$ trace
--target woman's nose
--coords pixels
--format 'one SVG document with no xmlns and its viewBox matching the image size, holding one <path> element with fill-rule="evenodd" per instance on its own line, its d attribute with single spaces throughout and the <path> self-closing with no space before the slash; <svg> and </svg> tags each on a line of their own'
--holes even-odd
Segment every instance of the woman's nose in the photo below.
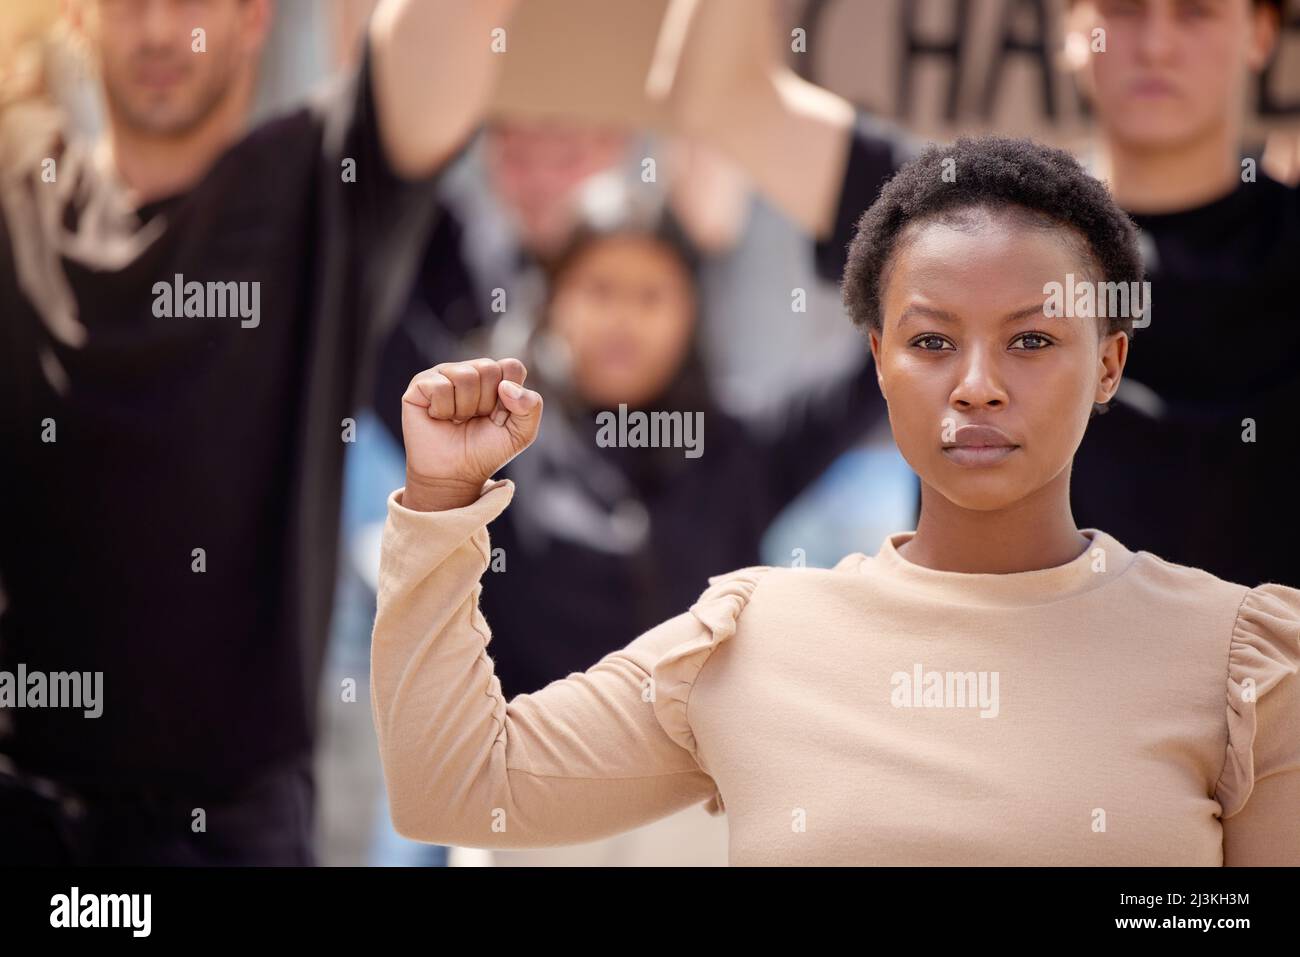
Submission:
<svg viewBox="0 0 1300 957">
<path fill-rule="evenodd" d="M 1001 405 L 1006 403 L 1007 396 L 996 361 L 987 351 L 977 347 L 969 350 L 959 373 L 960 377 L 951 395 L 951 401 L 954 406 L 963 408 Z"/>
</svg>

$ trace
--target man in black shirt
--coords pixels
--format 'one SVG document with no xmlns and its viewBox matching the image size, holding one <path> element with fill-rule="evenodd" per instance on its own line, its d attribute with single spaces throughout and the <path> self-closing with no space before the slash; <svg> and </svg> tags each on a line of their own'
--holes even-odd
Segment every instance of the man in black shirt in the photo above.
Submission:
<svg viewBox="0 0 1300 957">
<path fill-rule="evenodd" d="M 1088 72 L 1105 167 L 1099 170 L 1142 231 L 1152 305 L 1149 324 L 1136 330 L 1119 392 L 1105 415 L 1091 423 L 1072 469 L 1072 504 L 1079 525 L 1104 529 L 1129 546 L 1251 586 L 1270 581 L 1300 587 L 1300 555 L 1291 539 L 1296 516 L 1288 402 L 1300 389 L 1300 192 L 1275 181 L 1240 158 L 1242 92 L 1275 48 L 1280 6 L 1276 0 L 1227 0 L 1189 5 L 1173 0 L 1102 0 L 1098 5 L 1107 51 L 1091 59 Z M 722 148 L 745 164 L 761 188 L 818 239 L 815 260 L 824 278 L 839 280 L 859 216 L 913 148 L 905 137 L 839 98 L 793 75 L 766 52 L 777 47 L 754 15 L 736 30 L 739 0 L 718 0 L 700 6 L 683 51 L 670 101 L 675 115 L 691 133 Z"/>
<path fill-rule="evenodd" d="M 1300 587 L 1300 557 L 1292 540 L 1296 517 L 1290 409 L 1300 378 L 1300 192 L 1271 179 L 1241 155 L 1244 94 L 1274 49 L 1280 3 L 1229 0 L 1187 8 L 1170 0 L 1100 0 L 1094 26 L 1105 31 L 1107 52 L 1089 58 L 1086 74 L 1102 139 L 1098 170 L 1143 234 L 1152 305 L 1149 323 L 1135 331 L 1123 382 L 1109 413 L 1091 425 L 1075 459 L 1071 490 L 1079 524 L 1104 528 L 1129 546 L 1251 586 L 1270 581 Z"/>
<path fill-rule="evenodd" d="M 384 0 L 370 23 L 361 69 L 347 88 L 246 131 L 246 120 L 270 0 L 218 0 L 199 9 L 169 0 L 75 0 L 70 13 L 97 61 L 106 97 L 107 136 L 98 144 L 65 143 L 60 130 L 11 113 L 0 146 L 5 162 L 0 187 L 0 409 L 0 578 L 6 598 L 0 623 L 0 674 L 18 694 L 0 698 L 0 863 L 310 863 L 313 746 L 318 682 L 334 581 L 342 461 L 362 374 L 386 321 L 402 298 L 433 214 L 434 174 L 459 148 L 486 103 L 494 75 L 493 30 L 505 25 L 515 1 Z M 103 678 L 99 717 L 75 707 L 53 707 L 15 680 L 74 672 Z"/>
</svg>

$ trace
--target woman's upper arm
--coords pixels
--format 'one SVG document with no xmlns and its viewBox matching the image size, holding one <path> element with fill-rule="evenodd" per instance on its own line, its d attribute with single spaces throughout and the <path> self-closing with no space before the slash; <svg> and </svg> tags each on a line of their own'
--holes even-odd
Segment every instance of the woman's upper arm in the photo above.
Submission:
<svg viewBox="0 0 1300 957">
<path fill-rule="evenodd" d="M 504 761 L 509 780 L 499 817 L 513 818 L 519 834 L 526 835 L 529 845 L 575 843 L 623 832 L 712 797 L 715 784 L 694 758 L 667 734 L 656 712 L 655 663 L 673 648 L 696 637 L 703 626 L 687 613 L 651 629 L 623 649 L 608 654 L 588 670 L 551 683 L 534 693 L 518 695 L 504 707 Z"/>
</svg>

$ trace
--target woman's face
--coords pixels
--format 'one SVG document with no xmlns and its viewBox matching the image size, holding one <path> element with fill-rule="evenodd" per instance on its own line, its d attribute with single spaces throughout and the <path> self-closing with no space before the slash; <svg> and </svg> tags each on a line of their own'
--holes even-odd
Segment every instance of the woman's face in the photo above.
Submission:
<svg viewBox="0 0 1300 957">
<path fill-rule="evenodd" d="M 673 254 L 653 239 L 635 236 L 620 236 L 600 239 L 582 251 L 561 275 L 551 306 L 550 327 L 566 345 L 572 358 L 572 375 L 581 398 L 597 408 L 615 408 L 622 402 L 634 407 L 654 400 L 664 390 L 686 357 L 694 323 L 695 305 L 689 274 Z"/>
<path fill-rule="evenodd" d="M 871 331 L 871 344 L 896 444 L 921 480 L 957 506 L 980 511 L 1005 508 L 1027 498 L 1067 470 L 1087 426 L 1093 403 L 1107 401 L 1117 388 L 1127 351 L 1123 332 L 1100 337 L 1097 318 L 1046 317 L 1044 283 L 1095 278 L 1080 249 L 1063 230 L 1029 227 L 1006 215 L 974 208 L 961 228 L 925 221 L 905 230 L 886 273 L 881 331 Z"/>
</svg>

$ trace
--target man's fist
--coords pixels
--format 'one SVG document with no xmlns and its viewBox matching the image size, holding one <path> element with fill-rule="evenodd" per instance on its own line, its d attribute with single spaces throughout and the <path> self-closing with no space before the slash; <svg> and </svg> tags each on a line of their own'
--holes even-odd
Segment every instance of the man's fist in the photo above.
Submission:
<svg viewBox="0 0 1300 957">
<path fill-rule="evenodd" d="M 463 507 L 476 501 L 484 482 L 533 442 L 539 430 L 543 401 L 538 393 L 521 387 L 528 371 L 518 359 L 484 359 L 440 364 L 415 376 L 403 396 L 402 424 L 406 458 L 406 485 L 401 504 L 417 511 L 434 511 Z"/>
</svg>

